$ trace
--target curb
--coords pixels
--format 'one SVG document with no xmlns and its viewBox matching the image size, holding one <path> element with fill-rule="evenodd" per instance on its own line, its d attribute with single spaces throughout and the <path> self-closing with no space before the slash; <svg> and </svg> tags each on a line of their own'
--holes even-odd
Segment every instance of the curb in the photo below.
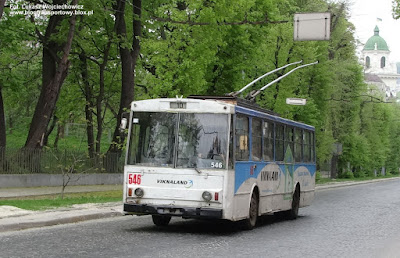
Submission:
<svg viewBox="0 0 400 258">
<path fill-rule="evenodd" d="M 74 223 L 91 220 L 114 217 L 122 216 L 122 212 L 113 211 L 109 211 L 111 212 L 91 213 L 92 214 L 78 215 L 76 216 L 72 215 L 68 217 L 46 220 L 47 219 L 42 220 L 26 222 L 16 223 L 12 224 L 0 225 L 0 232 L 17 231 L 27 229 L 44 227 L 65 224 Z"/>
<path fill-rule="evenodd" d="M 359 185 L 366 184 L 376 183 L 380 182 L 389 181 L 399 180 L 400 178 L 400 177 L 394 177 L 392 178 L 375 179 L 363 181 L 340 182 L 329 184 L 316 185 L 315 189 L 316 191 L 328 189 L 344 187 Z"/>
</svg>

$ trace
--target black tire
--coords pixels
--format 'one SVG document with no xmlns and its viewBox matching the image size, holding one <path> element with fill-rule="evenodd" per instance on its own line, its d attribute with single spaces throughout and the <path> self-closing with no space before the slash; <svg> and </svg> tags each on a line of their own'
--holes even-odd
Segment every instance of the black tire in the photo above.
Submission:
<svg viewBox="0 0 400 258">
<path fill-rule="evenodd" d="M 287 219 L 292 220 L 296 219 L 298 217 L 298 213 L 300 204 L 300 190 L 299 186 L 296 186 L 295 192 L 293 193 L 292 206 L 291 210 L 286 211 L 285 214 Z"/>
<path fill-rule="evenodd" d="M 154 224 L 157 226 L 167 226 L 169 223 L 171 219 L 171 216 L 164 216 L 156 215 L 152 215 L 152 219 Z"/>
<path fill-rule="evenodd" d="M 252 230 L 256 225 L 258 216 L 258 212 L 259 202 L 257 193 L 254 191 L 253 191 L 250 202 L 249 211 L 249 217 L 243 221 L 243 228 L 247 230 Z"/>
</svg>

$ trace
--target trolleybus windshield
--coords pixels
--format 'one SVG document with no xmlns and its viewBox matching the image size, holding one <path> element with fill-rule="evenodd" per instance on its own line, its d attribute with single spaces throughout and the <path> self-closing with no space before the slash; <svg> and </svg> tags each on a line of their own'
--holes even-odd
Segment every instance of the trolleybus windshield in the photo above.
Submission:
<svg viewBox="0 0 400 258">
<path fill-rule="evenodd" d="M 212 168 L 221 169 L 225 168 L 226 164 L 228 137 L 229 127 L 227 114 L 191 113 L 173 113 L 151 112 L 135 112 L 132 121 L 131 134 L 129 146 L 128 164 L 156 167 L 200 168 Z"/>
</svg>

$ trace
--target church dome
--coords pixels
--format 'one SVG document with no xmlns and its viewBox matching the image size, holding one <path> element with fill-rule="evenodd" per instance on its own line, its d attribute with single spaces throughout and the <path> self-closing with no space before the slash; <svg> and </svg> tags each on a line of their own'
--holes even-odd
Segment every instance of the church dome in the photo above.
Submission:
<svg viewBox="0 0 400 258">
<path fill-rule="evenodd" d="M 388 45 L 387 44 L 385 40 L 380 36 L 379 35 L 379 29 L 377 25 L 374 30 L 374 36 L 370 37 L 366 43 L 363 50 L 378 50 L 389 51 Z"/>
</svg>

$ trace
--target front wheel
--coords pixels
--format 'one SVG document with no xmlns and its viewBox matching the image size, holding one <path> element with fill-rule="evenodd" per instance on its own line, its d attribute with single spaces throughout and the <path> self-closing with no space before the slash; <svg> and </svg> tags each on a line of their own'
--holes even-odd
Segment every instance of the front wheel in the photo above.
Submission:
<svg viewBox="0 0 400 258">
<path fill-rule="evenodd" d="M 152 219 L 154 224 L 157 226 L 167 226 L 169 223 L 171 219 L 171 216 L 164 216 L 156 215 L 152 215 Z"/>
<path fill-rule="evenodd" d="M 249 209 L 249 217 L 243 221 L 243 228 L 247 230 L 250 230 L 254 228 L 256 224 L 258 216 L 258 208 L 259 204 L 258 200 L 258 196 L 256 192 L 253 192 L 251 198 Z"/>
</svg>

